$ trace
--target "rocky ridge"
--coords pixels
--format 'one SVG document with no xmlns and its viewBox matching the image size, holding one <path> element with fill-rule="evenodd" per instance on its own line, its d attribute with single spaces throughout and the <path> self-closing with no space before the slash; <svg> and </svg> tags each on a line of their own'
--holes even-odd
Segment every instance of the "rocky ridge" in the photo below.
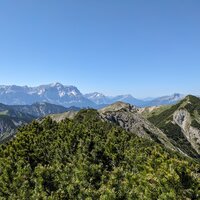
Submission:
<svg viewBox="0 0 200 200">
<path fill-rule="evenodd" d="M 120 102 L 118 102 L 99 110 L 100 115 L 103 120 L 112 122 L 117 124 L 126 130 L 134 133 L 140 137 L 143 137 L 148 139 L 153 140 L 159 143 L 161 143 L 167 147 L 175 150 L 176 149 L 171 143 L 164 133 L 143 117 L 138 113 L 138 109 L 136 107 L 126 103 Z"/>
<path fill-rule="evenodd" d="M 200 99 L 191 95 L 189 95 L 178 103 L 174 105 L 170 106 L 161 106 L 156 108 L 142 109 L 138 110 L 144 117 L 148 119 L 156 126 L 164 132 L 174 145 L 180 148 L 184 152 L 188 155 L 200 157 Z"/>
</svg>

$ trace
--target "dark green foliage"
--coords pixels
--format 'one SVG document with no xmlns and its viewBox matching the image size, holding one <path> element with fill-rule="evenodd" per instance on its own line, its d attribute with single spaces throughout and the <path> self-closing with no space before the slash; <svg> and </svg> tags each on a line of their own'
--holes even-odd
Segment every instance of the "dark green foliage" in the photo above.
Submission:
<svg viewBox="0 0 200 200">
<path fill-rule="evenodd" d="M 103 199 L 108 200 L 119 199 L 139 199 L 143 200 L 156 199 L 199 199 L 199 164 L 192 161 L 174 152 L 165 149 L 158 144 L 139 138 L 132 133 L 127 132 L 116 126 L 110 123 L 102 122 L 98 116 L 97 111 L 93 110 L 81 110 L 74 120 L 65 120 L 59 123 L 53 122 L 50 118 L 46 118 L 41 124 L 35 121 L 28 125 L 21 128 L 18 133 L 16 138 L 0 148 L 0 199 L 67 199 Z"/>
<path fill-rule="evenodd" d="M 189 102 L 186 106 L 185 104 L 185 107 L 190 113 L 194 113 L 192 112 L 197 111 L 200 116 L 200 99 L 197 97 L 190 95 L 188 96 L 187 97 L 187 98 L 190 103 Z"/>
<path fill-rule="evenodd" d="M 181 128 L 177 125 L 172 123 L 173 122 L 169 122 L 164 125 L 166 126 L 160 127 L 162 131 L 166 134 L 168 138 L 170 138 L 172 143 L 177 147 L 182 150 L 190 156 L 196 158 L 198 158 L 198 156 L 195 150 L 194 151 L 191 145 L 187 139 L 182 132 Z"/>
<path fill-rule="evenodd" d="M 153 133 L 144 127 L 143 127 L 146 133 L 150 136 L 152 140 L 159 144 L 161 144 L 160 139 L 159 141 L 158 136 Z"/>
<path fill-rule="evenodd" d="M 196 127 L 194 128 L 200 129 L 200 125 L 194 118 L 191 123 L 191 126 Z"/>
</svg>

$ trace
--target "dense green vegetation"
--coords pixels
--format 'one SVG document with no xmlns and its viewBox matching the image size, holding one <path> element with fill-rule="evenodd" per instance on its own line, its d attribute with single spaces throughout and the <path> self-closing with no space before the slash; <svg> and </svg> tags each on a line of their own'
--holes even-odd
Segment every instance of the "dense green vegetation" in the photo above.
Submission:
<svg viewBox="0 0 200 200">
<path fill-rule="evenodd" d="M 200 195 L 199 164 L 176 153 L 166 149 L 160 145 L 138 137 L 132 133 L 127 132 L 115 125 L 100 120 L 96 110 L 81 110 L 73 120 L 67 120 L 57 123 L 48 118 L 39 123 L 35 121 L 21 128 L 15 138 L 7 144 L 1 146 L 0 151 L 0 199 L 34 199 L 89 199 L 103 199 L 108 200 L 119 199 L 139 199 L 143 200 L 156 199 L 165 200 L 186 199 L 198 199 Z"/>
</svg>

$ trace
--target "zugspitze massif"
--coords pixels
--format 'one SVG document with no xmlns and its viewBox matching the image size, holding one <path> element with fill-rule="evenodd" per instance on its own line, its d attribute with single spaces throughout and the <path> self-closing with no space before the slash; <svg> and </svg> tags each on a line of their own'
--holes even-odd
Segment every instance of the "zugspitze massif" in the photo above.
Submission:
<svg viewBox="0 0 200 200">
<path fill-rule="evenodd" d="M 0 102 L 5 104 L 12 105 L 29 105 L 38 102 L 47 102 L 53 104 L 61 105 L 67 107 L 75 106 L 78 107 L 87 107 L 98 108 L 119 101 L 121 101 L 135 105 L 139 107 L 154 106 L 162 105 L 167 104 L 171 104 L 175 103 L 185 97 L 180 94 L 175 94 L 167 96 L 155 98 L 148 100 L 139 99 L 135 98 L 131 95 L 106 96 L 102 94 L 97 92 L 85 94 L 83 94 L 74 86 L 66 86 L 59 83 L 55 83 L 53 84 L 41 85 L 36 87 L 20 86 L 13 85 L 7 86 L 0 86 Z"/>
</svg>

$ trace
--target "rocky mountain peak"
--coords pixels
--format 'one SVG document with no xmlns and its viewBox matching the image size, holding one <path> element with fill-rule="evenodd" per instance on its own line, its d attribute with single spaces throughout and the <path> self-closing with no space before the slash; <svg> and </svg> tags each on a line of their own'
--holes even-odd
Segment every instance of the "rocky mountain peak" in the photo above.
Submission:
<svg viewBox="0 0 200 200">
<path fill-rule="evenodd" d="M 95 107 L 95 103 L 84 97 L 84 95 L 74 86 L 65 86 L 58 82 L 54 83 L 48 84 L 37 86 L 38 87 L 16 86 L 0 86 L 0 102 L 5 104 L 14 105 L 28 105 L 32 104 L 36 102 L 47 102 L 53 104 L 61 105 L 67 107 L 75 106 L 78 107 Z"/>
<path fill-rule="evenodd" d="M 86 94 L 85 95 L 85 96 L 98 97 L 104 97 L 106 96 L 101 93 L 95 92 L 92 93 Z"/>
<path fill-rule="evenodd" d="M 130 104 L 122 102 L 123 101 L 119 101 L 117 102 L 112 104 L 100 110 L 102 112 L 107 112 L 112 111 L 110 112 L 115 111 L 119 111 L 121 110 L 129 112 L 136 112 L 137 110 L 138 109 L 134 106 Z"/>
<path fill-rule="evenodd" d="M 63 87 L 63 85 L 61 83 L 57 82 L 50 84 L 51 87 Z"/>
</svg>

